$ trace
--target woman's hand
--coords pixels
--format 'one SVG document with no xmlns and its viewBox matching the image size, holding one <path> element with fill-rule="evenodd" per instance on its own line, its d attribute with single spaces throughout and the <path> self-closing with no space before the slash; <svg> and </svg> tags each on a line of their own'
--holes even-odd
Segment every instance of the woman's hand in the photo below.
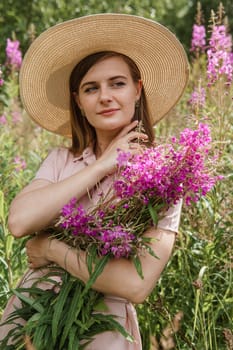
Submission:
<svg viewBox="0 0 233 350">
<path fill-rule="evenodd" d="M 52 241 L 48 233 L 44 232 L 42 232 L 37 235 L 31 239 L 27 241 L 26 246 L 26 251 L 28 258 L 28 264 L 30 268 L 34 269 L 48 265 L 48 264 L 52 262 L 47 258 L 47 253 L 52 242 Z"/>
<path fill-rule="evenodd" d="M 115 168 L 117 164 L 118 150 L 122 150 L 122 151 L 131 153 L 132 155 L 140 153 L 142 150 L 142 148 L 139 141 L 147 141 L 148 137 L 146 134 L 131 130 L 136 127 L 138 123 L 137 121 L 133 121 L 133 122 L 123 128 L 119 134 L 114 138 L 103 153 L 98 160 L 102 165 L 107 171 L 107 173 L 111 173 L 115 171 Z"/>
</svg>

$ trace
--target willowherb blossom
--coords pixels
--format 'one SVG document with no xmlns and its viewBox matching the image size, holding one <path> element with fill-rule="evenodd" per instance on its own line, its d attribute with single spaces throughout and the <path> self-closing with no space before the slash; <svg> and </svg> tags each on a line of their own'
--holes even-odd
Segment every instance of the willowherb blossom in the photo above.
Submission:
<svg viewBox="0 0 233 350">
<path fill-rule="evenodd" d="M 76 235 L 80 234 L 84 232 L 89 235 L 94 235 L 94 234 L 93 230 L 88 229 L 88 233 L 87 230 L 87 224 L 93 221 L 93 217 L 86 212 L 82 205 L 77 206 L 77 201 L 74 197 L 69 203 L 62 208 L 62 214 L 63 218 L 61 222 L 60 223 L 61 227 L 65 229 L 70 228 L 72 229 L 72 235 Z"/>
<path fill-rule="evenodd" d="M 133 241 L 135 238 L 134 234 L 129 232 L 123 227 L 120 225 L 113 225 L 115 226 L 109 228 L 102 231 L 99 240 L 104 243 L 101 245 L 100 254 L 103 255 L 111 254 L 113 257 L 117 258 L 124 257 L 128 258 L 130 256 L 132 248 Z"/>
<path fill-rule="evenodd" d="M 206 48 L 206 31 L 204 26 L 202 25 L 194 24 L 193 27 L 192 34 L 191 47 L 190 51 L 194 51 L 199 52 L 199 51 L 204 52 Z"/>
<path fill-rule="evenodd" d="M 211 36 L 209 42 L 209 48 L 207 51 L 208 64 L 207 65 L 207 77 L 209 82 L 209 86 L 213 84 L 218 80 L 220 76 L 225 76 L 227 84 L 231 84 L 233 77 L 233 65 L 232 42 L 232 37 L 228 34 L 225 25 L 215 25 L 213 27 Z"/>
<path fill-rule="evenodd" d="M 198 107 L 203 107 L 205 106 L 206 98 L 206 92 L 205 88 L 201 87 L 196 87 L 192 93 L 190 98 L 188 102 L 194 109 Z"/>
<path fill-rule="evenodd" d="M 20 44 L 21 43 L 17 40 L 12 40 L 8 38 L 7 40 L 6 53 L 7 58 L 6 63 L 16 69 L 18 69 L 21 67 L 22 61 L 22 54 L 19 48 Z"/>
<path fill-rule="evenodd" d="M 226 25 L 214 25 L 212 29 L 212 31 L 211 36 L 209 41 L 209 45 L 212 49 L 216 51 L 220 50 L 224 50 L 225 51 L 230 52 L 232 47 L 232 40 L 231 35 L 227 34 L 227 30 L 225 26 Z"/>
<path fill-rule="evenodd" d="M 210 130 L 207 125 L 200 123 L 196 130 L 184 129 L 180 134 L 179 138 L 172 137 L 170 143 L 143 149 L 142 153 L 134 155 L 118 150 L 118 170 L 117 177 L 113 183 L 111 204 L 106 204 L 103 199 L 92 209 L 87 212 L 74 198 L 63 208 L 59 222 L 60 227 L 68 234 L 68 239 L 75 241 L 75 244 L 84 249 L 94 245 L 98 251 L 99 255 L 108 255 L 116 258 L 123 257 L 127 258 L 139 254 L 140 249 L 146 247 L 143 237 L 144 230 L 152 225 L 152 219 L 149 207 L 156 211 L 158 215 L 162 214 L 172 205 L 177 203 L 183 197 L 186 204 L 197 201 L 211 190 L 219 178 L 211 173 L 214 165 L 214 159 L 208 159 L 211 140 Z"/>
<path fill-rule="evenodd" d="M 12 121 L 15 125 L 16 124 L 22 121 L 22 117 L 20 112 L 18 111 L 13 111 L 12 114 Z"/>
<path fill-rule="evenodd" d="M 152 197 L 157 198 L 169 205 L 175 204 L 181 198 L 187 199 L 186 203 L 190 203 L 190 197 L 195 202 L 208 192 L 213 186 L 217 180 L 217 177 L 211 175 L 205 163 L 208 153 L 211 140 L 210 131 L 207 125 L 203 124 L 199 124 L 198 130 L 185 129 L 181 134 L 179 140 L 173 138 L 171 144 L 162 145 L 152 148 L 147 149 L 141 154 L 136 155 L 131 158 L 120 174 L 119 179 L 115 181 L 114 186 L 117 196 L 122 198 L 135 196 L 141 199 L 144 203 L 148 203 Z"/>
<path fill-rule="evenodd" d="M 105 219 L 105 214 L 101 208 L 90 214 L 84 209 L 82 205 L 78 205 L 77 201 L 74 197 L 69 203 L 62 208 L 62 215 L 59 222 L 59 225 L 62 229 L 67 230 L 74 236 L 80 247 L 95 243 L 98 251 L 101 256 L 109 254 L 115 258 L 126 257 L 130 256 L 133 241 L 135 237 L 133 233 L 132 233 L 123 226 L 119 224 L 115 225 L 110 219 L 107 223 Z"/>
<path fill-rule="evenodd" d="M 25 169 L 27 165 L 25 160 L 21 157 L 20 156 L 16 156 L 13 161 L 14 167 L 16 172 L 18 172 Z"/>
<path fill-rule="evenodd" d="M 7 119 L 5 115 L 4 114 L 0 116 L 0 125 L 4 125 L 7 124 Z"/>
</svg>

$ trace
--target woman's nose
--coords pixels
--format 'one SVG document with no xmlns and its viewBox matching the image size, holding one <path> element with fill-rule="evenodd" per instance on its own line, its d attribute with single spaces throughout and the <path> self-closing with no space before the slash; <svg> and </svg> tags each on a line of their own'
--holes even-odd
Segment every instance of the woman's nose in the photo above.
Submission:
<svg viewBox="0 0 233 350">
<path fill-rule="evenodd" d="M 100 90 L 100 94 L 99 98 L 101 103 L 104 103 L 112 101 L 112 97 L 110 89 L 109 89 L 106 87 L 101 87 Z"/>
</svg>

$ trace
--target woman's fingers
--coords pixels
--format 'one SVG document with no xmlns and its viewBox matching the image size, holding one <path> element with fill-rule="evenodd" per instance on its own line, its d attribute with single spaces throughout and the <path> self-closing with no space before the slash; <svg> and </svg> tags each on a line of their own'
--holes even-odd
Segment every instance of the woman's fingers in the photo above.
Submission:
<svg viewBox="0 0 233 350">
<path fill-rule="evenodd" d="M 50 243 L 49 239 L 49 235 L 45 233 L 40 233 L 42 234 L 39 234 L 33 238 L 27 241 L 26 246 L 26 251 L 28 258 L 28 266 L 31 268 L 36 268 L 44 266 L 49 264 L 50 262 L 46 257 L 46 252 Z"/>
<path fill-rule="evenodd" d="M 144 141 L 148 140 L 148 136 L 146 134 L 134 131 L 129 133 L 128 133 L 126 137 L 128 141 L 129 142 L 135 140 L 140 140 Z"/>
<path fill-rule="evenodd" d="M 147 141 L 149 137 L 145 134 L 137 131 L 132 130 L 139 122 L 135 121 L 124 127 L 121 131 L 111 142 L 99 159 L 100 162 L 102 162 L 102 167 L 105 168 L 107 173 L 110 174 L 116 170 L 117 161 L 118 155 L 118 150 L 122 150 L 124 152 L 129 152 L 133 155 L 141 152 L 142 150 L 141 145 L 143 141 Z"/>
<path fill-rule="evenodd" d="M 125 127 L 123 129 L 116 137 L 112 142 L 113 145 L 114 143 L 118 146 L 119 142 L 122 146 L 123 143 L 130 143 L 130 142 L 135 140 L 142 141 L 146 141 L 148 140 L 148 136 L 144 133 L 136 131 L 131 131 L 137 124 L 137 120 L 135 123 L 135 121 Z"/>
</svg>

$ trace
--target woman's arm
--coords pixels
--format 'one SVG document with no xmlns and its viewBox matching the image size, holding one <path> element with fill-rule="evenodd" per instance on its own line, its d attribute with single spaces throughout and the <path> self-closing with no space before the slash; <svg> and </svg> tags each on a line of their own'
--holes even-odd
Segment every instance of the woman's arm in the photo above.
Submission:
<svg viewBox="0 0 233 350">
<path fill-rule="evenodd" d="M 146 252 L 140 259 L 141 261 L 144 279 L 141 279 L 131 261 L 127 259 L 111 259 L 107 264 L 102 273 L 97 279 L 93 286 L 93 288 L 106 294 L 110 294 L 127 299 L 135 303 L 140 303 L 144 301 L 146 297 L 150 294 L 167 263 L 172 251 L 175 239 L 175 233 L 171 231 L 167 231 L 160 229 L 151 229 L 144 235 L 156 239 L 151 243 L 151 247 L 158 257 L 158 260 Z M 89 275 L 85 260 L 85 253 L 72 249 L 63 242 L 54 239 L 50 240 L 47 235 L 40 235 L 27 242 L 27 252 L 30 263 L 30 267 L 35 268 L 48 264 L 49 262 L 53 262 L 60 266 L 76 277 L 85 282 L 89 280 Z"/>
<path fill-rule="evenodd" d="M 21 191 L 12 202 L 9 213 L 9 218 L 8 223 L 10 230 L 15 237 L 21 237 L 42 230 L 52 223 L 54 219 L 58 216 L 62 207 L 69 202 L 71 198 L 75 197 L 79 199 L 84 195 L 107 175 L 115 170 L 116 163 L 118 154 L 117 150 L 120 148 L 134 154 L 140 152 L 140 146 L 129 150 L 129 142 L 135 138 L 146 139 L 147 135 L 130 130 L 136 126 L 135 121 L 123 129 L 108 146 L 100 157 L 93 163 L 84 168 L 73 175 L 63 180 L 56 183 L 52 183 L 47 180 L 35 180 Z"/>
<path fill-rule="evenodd" d="M 23 189 L 14 199 L 10 207 L 8 223 L 10 230 L 14 236 L 18 238 L 41 230 L 48 226 L 59 214 L 63 206 L 73 197 L 80 198 L 106 175 L 105 170 L 97 161 L 77 173 L 66 179 L 56 183 L 52 183 L 47 180 L 35 180 Z"/>
</svg>

